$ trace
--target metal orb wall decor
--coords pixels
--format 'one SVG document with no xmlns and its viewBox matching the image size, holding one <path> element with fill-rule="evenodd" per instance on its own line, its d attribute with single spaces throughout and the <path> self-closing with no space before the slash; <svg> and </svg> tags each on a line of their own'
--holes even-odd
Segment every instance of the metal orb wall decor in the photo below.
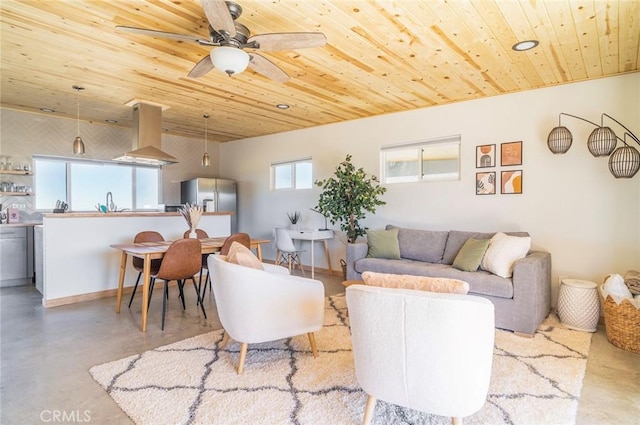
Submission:
<svg viewBox="0 0 640 425">
<path fill-rule="evenodd" d="M 587 146 L 589 150 L 594 157 L 609 156 L 615 148 L 617 143 L 617 138 L 615 133 L 608 127 L 597 127 L 591 134 L 588 139 Z"/>
<path fill-rule="evenodd" d="M 609 169 L 612 175 L 617 178 L 633 178 L 640 168 L 640 153 L 634 147 L 627 145 L 616 148 L 609 158 Z"/>
<path fill-rule="evenodd" d="M 570 131 L 566 127 L 562 126 L 558 126 L 553 129 L 550 133 L 548 137 L 547 142 L 549 149 L 555 154 L 563 154 L 568 151 L 572 144 L 573 137 Z"/>
<path fill-rule="evenodd" d="M 591 154 L 595 157 L 609 156 L 609 172 L 616 178 L 631 178 L 640 170 L 640 153 L 635 147 L 631 146 L 627 143 L 627 136 L 640 145 L 640 140 L 626 127 L 618 121 L 604 112 L 601 116 L 601 124 L 599 125 L 584 118 L 566 113 L 559 113 L 559 119 L 558 126 L 552 129 L 548 136 L 547 143 L 549 150 L 555 154 L 563 154 L 567 152 L 572 144 L 573 137 L 570 131 L 567 127 L 561 125 L 561 120 L 563 115 L 578 119 L 589 123 L 597 127 L 590 135 L 587 142 L 587 146 Z M 603 121 L 605 117 L 609 118 L 624 128 L 624 139 L 619 138 L 611 128 L 603 126 Z M 622 142 L 623 146 L 616 148 L 618 139 Z"/>
</svg>

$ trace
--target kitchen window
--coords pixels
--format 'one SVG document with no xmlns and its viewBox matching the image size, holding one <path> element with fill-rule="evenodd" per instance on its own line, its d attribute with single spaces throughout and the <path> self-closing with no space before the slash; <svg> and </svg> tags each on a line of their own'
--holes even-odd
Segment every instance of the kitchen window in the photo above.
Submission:
<svg viewBox="0 0 640 425">
<path fill-rule="evenodd" d="M 460 176 L 460 135 L 446 137 L 383 147 L 380 154 L 381 162 L 381 182 L 386 183 L 414 182 L 423 181 L 436 181 L 459 180 Z"/>
<path fill-rule="evenodd" d="M 309 189 L 313 187 L 313 170 L 311 158 L 302 159 L 300 160 L 274 163 L 271 164 L 271 186 L 273 190 L 290 189 Z"/>
<path fill-rule="evenodd" d="M 106 204 L 106 192 L 111 192 L 118 210 L 124 209 L 131 210 L 159 210 L 159 201 L 161 182 L 161 171 L 159 167 L 136 164 L 127 164 L 111 161 L 83 160 L 71 158 L 49 157 L 33 155 L 34 169 L 35 203 L 36 210 L 52 210 L 57 200 L 66 200 L 69 205 L 69 209 L 73 211 L 96 211 L 97 204 Z"/>
</svg>

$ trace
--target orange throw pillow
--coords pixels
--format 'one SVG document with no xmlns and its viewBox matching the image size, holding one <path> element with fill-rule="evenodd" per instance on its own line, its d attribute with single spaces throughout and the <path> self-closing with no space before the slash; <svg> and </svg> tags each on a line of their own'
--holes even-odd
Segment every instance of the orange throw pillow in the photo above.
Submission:
<svg viewBox="0 0 640 425">
<path fill-rule="evenodd" d="M 455 279 L 408 275 L 389 274 L 366 271 L 362 275 L 363 280 L 366 285 L 383 287 L 409 289 L 421 290 L 433 292 L 446 293 L 453 293 L 466 295 L 469 290 L 469 284 L 464 281 Z"/>
<path fill-rule="evenodd" d="M 233 242 L 230 248 L 227 258 L 228 262 L 260 270 L 264 270 L 262 264 L 259 259 L 255 256 L 251 250 L 245 246 L 237 242 Z"/>
</svg>

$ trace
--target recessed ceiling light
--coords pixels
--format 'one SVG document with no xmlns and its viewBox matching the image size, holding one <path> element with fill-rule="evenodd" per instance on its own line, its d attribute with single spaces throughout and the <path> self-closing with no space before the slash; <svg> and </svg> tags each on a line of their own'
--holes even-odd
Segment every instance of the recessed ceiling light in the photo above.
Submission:
<svg viewBox="0 0 640 425">
<path fill-rule="evenodd" d="M 287 104 L 277 104 L 276 107 L 280 109 L 288 109 L 291 107 Z"/>
<path fill-rule="evenodd" d="M 119 121 L 112 119 L 106 119 L 105 121 L 108 123 L 116 123 Z"/>
<path fill-rule="evenodd" d="M 539 42 L 536 40 L 525 40 L 527 41 L 522 41 L 517 43 L 512 46 L 512 49 L 516 51 L 524 51 L 532 49 L 538 46 Z"/>
<path fill-rule="evenodd" d="M 55 110 L 50 108 L 40 108 L 41 111 L 47 113 L 51 113 L 55 112 Z"/>
</svg>

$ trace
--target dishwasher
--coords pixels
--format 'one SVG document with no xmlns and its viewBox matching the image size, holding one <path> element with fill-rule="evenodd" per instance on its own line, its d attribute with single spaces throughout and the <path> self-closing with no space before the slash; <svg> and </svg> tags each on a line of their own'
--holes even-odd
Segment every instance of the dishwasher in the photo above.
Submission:
<svg viewBox="0 0 640 425">
<path fill-rule="evenodd" d="M 23 285 L 30 283 L 29 274 L 28 248 L 29 246 L 27 238 L 27 227 L 10 227 L 0 226 L 0 287 Z"/>
</svg>

